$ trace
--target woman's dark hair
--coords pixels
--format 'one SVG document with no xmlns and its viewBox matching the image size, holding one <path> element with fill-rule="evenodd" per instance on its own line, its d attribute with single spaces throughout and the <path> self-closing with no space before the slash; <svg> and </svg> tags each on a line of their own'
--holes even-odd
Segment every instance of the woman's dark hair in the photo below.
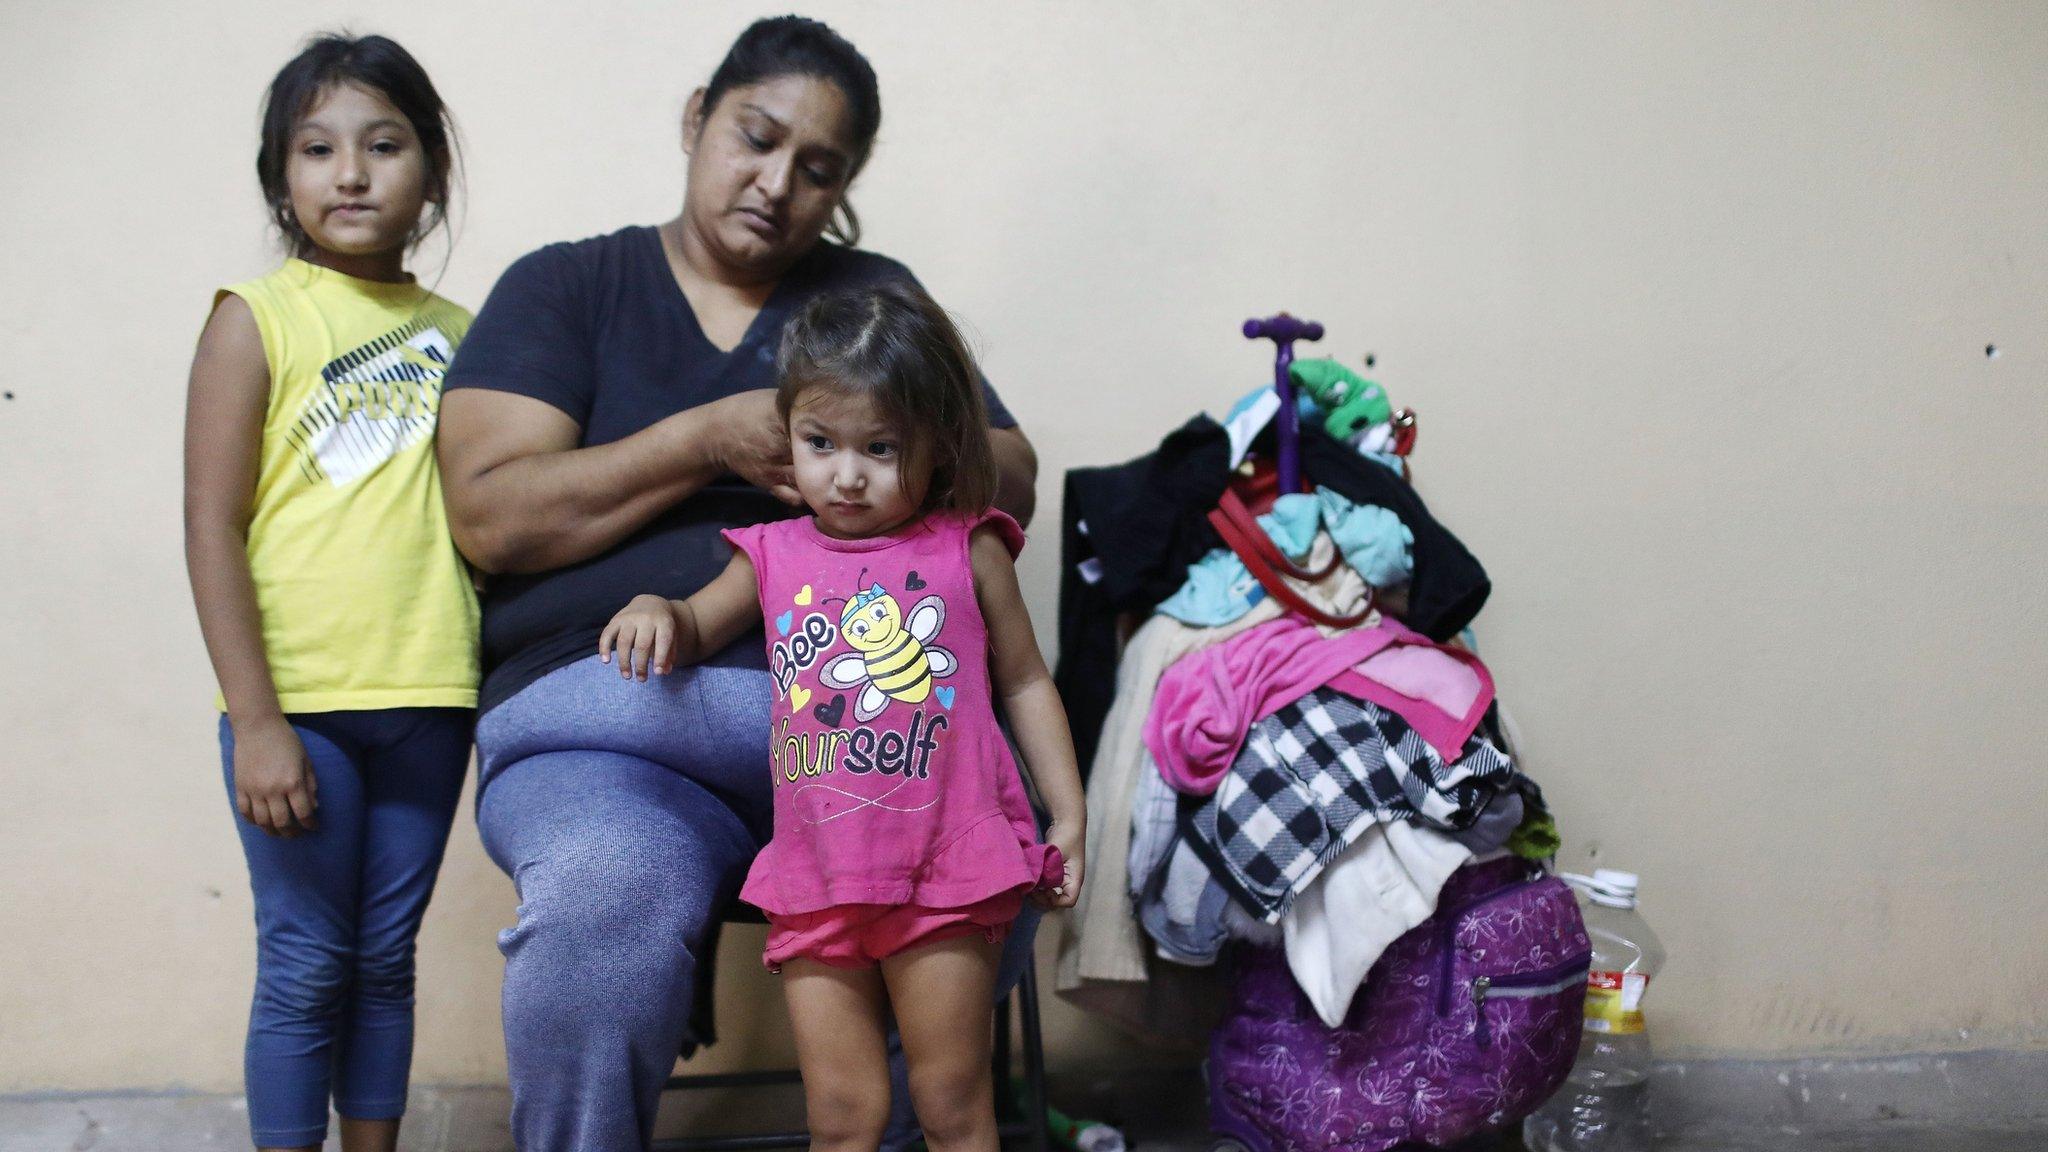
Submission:
<svg viewBox="0 0 2048 1152">
<path fill-rule="evenodd" d="M 405 116 L 422 145 L 426 159 L 431 210 L 412 238 L 415 243 L 446 222 L 459 162 L 452 118 L 424 69 L 401 45 L 381 35 L 351 37 L 343 33 L 315 35 L 275 76 L 266 94 L 257 164 L 259 180 L 271 218 L 295 253 L 303 253 L 311 241 L 293 214 L 285 171 L 297 126 L 324 94 L 338 85 L 353 83 L 378 92 Z"/>
<path fill-rule="evenodd" d="M 871 398 L 884 421 L 903 438 L 904 467 L 931 469 L 922 511 L 945 509 L 975 514 L 993 505 L 998 475 L 989 435 L 980 373 L 962 337 L 944 310 L 913 282 L 898 282 L 877 287 L 826 293 L 812 300 L 785 326 L 778 353 L 778 410 L 786 421 L 799 397 L 811 388 Z"/>
<path fill-rule="evenodd" d="M 706 85 L 701 114 L 707 121 L 728 91 L 789 75 L 813 77 L 832 83 L 840 90 L 850 107 L 855 151 L 847 177 L 849 185 L 867 161 L 880 125 L 881 108 L 876 75 L 866 58 L 849 42 L 820 21 L 793 15 L 757 20 L 739 35 Z M 826 232 L 849 247 L 859 244 L 860 223 L 849 200 L 843 197 Z"/>
</svg>

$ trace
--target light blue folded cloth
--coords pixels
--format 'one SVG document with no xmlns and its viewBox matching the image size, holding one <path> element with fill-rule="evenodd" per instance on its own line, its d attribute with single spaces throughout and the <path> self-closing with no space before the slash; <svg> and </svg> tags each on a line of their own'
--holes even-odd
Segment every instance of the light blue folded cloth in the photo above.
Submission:
<svg viewBox="0 0 2048 1152">
<path fill-rule="evenodd" d="M 1322 526 L 1323 513 L 1315 494 L 1296 493 L 1278 497 L 1271 510 L 1257 518 L 1256 522 L 1273 541 L 1283 554 L 1299 563 L 1306 559 Z"/>
<path fill-rule="evenodd" d="M 1386 588 L 1407 582 L 1413 574 L 1413 533 L 1394 513 L 1381 506 L 1355 504 L 1339 494 L 1326 488 L 1318 488 L 1314 496 L 1320 508 L 1322 525 L 1329 533 L 1348 563 L 1374 588 Z"/>
<path fill-rule="evenodd" d="M 1231 549 L 1214 549 L 1189 567 L 1187 581 L 1170 598 L 1159 605 L 1156 611 L 1194 627 L 1215 627 L 1237 620 L 1268 595 Z"/>
</svg>

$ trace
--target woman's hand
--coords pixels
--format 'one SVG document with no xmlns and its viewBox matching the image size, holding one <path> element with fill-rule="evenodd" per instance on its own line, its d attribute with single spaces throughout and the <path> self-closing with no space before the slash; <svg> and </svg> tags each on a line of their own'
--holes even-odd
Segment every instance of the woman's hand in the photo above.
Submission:
<svg viewBox="0 0 2048 1152">
<path fill-rule="evenodd" d="M 701 426 L 711 431 L 714 455 L 724 468 L 791 505 L 801 504 L 801 498 L 794 487 L 788 423 L 777 411 L 773 389 L 756 389 L 727 397 L 695 409 L 692 414 L 702 418 Z"/>
<path fill-rule="evenodd" d="M 1083 882 L 1085 869 L 1084 856 L 1085 829 L 1055 820 L 1049 827 L 1046 834 L 1047 844 L 1058 849 L 1064 861 L 1064 874 L 1060 884 L 1048 890 L 1040 890 L 1032 894 L 1032 901 L 1045 910 L 1069 908 L 1076 903 Z"/>
<path fill-rule="evenodd" d="M 600 637 L 598 649 L 601 660 L 610 664 L 615 648 L 620 657 L 619 667 L 622 678 L 645 681 L 650 671 L 657 675 L 664 675 L 672 670 L 676 650 L 677 614 L 668 599 L 650 593 L 636 597 L 607 624 Z"/>
<path fill-rule="evenodd" d="M 237 809 L 241 816 L 270 835 L 288 838 L 317 829 L 317 785 L 311 762 L 297 734 L 282 716 L 244 729 L 237 727 L 234 733 L 233 770 Z"/>
</svg>

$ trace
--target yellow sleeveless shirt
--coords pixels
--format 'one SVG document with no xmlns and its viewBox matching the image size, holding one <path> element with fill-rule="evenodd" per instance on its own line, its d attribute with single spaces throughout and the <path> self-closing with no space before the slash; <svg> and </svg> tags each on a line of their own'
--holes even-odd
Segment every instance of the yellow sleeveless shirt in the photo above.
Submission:
<svg viewBox="0 0 2048 1152">
<path fill-rule="evenodd" d="M 286 713 L 416 707 L 475 707 L 478 681 L 478 607 L 470 575 L 449 534 L 433 443 L 445 371 L 470 322 L 471 313 L 415 285 L 365 281 L 292 258 L 267 276 L 221 289 L 247 302 L 260 330 L 271 382 L 247 546 L 273 680 Z"/>
</svg>

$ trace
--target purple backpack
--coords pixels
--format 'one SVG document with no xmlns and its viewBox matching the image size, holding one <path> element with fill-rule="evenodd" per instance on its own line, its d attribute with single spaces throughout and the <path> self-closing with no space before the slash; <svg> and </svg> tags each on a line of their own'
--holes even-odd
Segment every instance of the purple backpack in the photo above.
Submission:
<svg viewBox="0 0 2048 1152">
<path fill-rule="evenodd" d="M 1211 1037 L 1208 1065 L 1210 1122 L 1222 1148 L 1236 1143 L 1253 1152 L 1312 1149 L 1322 1152 L 1383 1152 L 1403 1143 L 1442 1148 L 1521 1120 L 1563 1083 L 1577 1053 L 1591 949 L 1576 902 L 1565 883 L 1512 858 L 1465 867 L 1449 878 L 1433 916 L 1392 944 L 1373 968 L 1340 1028 L 1325 1027 L 1293 980 L 1281 949 L 1243 948 L 1239 955 L 1228 1013 Z"/>
</svg>

